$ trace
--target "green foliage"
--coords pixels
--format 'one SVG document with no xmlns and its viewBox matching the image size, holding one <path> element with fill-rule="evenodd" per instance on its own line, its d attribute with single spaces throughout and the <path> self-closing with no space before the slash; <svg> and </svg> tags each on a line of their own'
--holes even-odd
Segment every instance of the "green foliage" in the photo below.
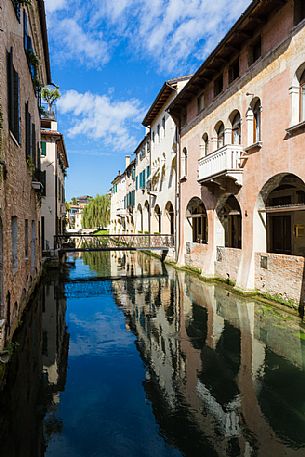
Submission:
<svg viewBox="0 0 305 457">
<path fill-rule="evenodd" d="M 58 87 L 50 88 L 46 86 L 41 89 L 41 97 L 47 102 L 49 111 L 52 111 L 52 107 L 55 101 L 61 97 L 61 95 Z"/>
<path fill-rule="evenodd" d="M 91 270 L 96 272 L 97 273 L 101 276 L 110 276 L 111 274 L 111 269 L 110 252 L 83 252 L 82 254 L 82 258 L 85 264 L 89 266 Z"/>
<path fill-rule="evenodd" d="M 85 206 L 82 216 L 82 224 L 83 228 L 96 228 L 98 227 L 105 228 L 109 225 L 110 219 L 110 195 L 98 195 L 91 200 L 89 204 Z"/>
<path fill-rule="evenodd" d="M 27 161 L 27 166 L 31 175 L 33 176 L 35 171 L 35 165 L 32 158 L 29 156 L 27 156 L 26 163 Z"/>
<path fill-rule="evenodd" d="M 93 234 L 96 235 L 107 235 L 109 234 L 109 230 L 105 229 L 100 229 L 102 230 L 98 230 Z"/>
<path fill-rule="evenodd" d="M 77 198 L 76 197 L 72 197 L 71 202 L 72 205 L 77 205 L 78 203 Z"/>
<path fill-rule="evenodd" d="M 32 50 L 28 50 L 27 53 L 28 60 L 30 64 L 34 66 L 36 69 L 39 65 L 39 60 L 37 56 Z"/>
</svg>

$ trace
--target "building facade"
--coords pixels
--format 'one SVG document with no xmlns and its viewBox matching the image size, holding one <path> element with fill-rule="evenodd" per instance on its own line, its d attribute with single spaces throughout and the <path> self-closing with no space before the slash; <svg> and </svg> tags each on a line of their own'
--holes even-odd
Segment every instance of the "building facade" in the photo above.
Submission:
<svg viewBox="0 0 305 457">
<path fill-rule="evenodd" d="M 179 263 L 199 268 L 204 275 L 219 277 L 233 281 L 240 288 L 260 291 L 304 303 L 305 205 L 305 164 L 304 160 L 305 128 L 305 12 L 304 1 L 253 1 L 253 2 L 172 103 L 170 111 L 180 128 L 180 169 L 179 178 L 180 208 Z"/>
<path fill-rule="evenodd" d="M 162 233 L 174 235 L 175 230 L 177 181 L 176 176 L 177 162 L 176 164 L 178 138 L 176 126 L 173 119 L 167 111 L 168 107 L 190 78 L 188 76 L 170 80 L 165 82 L 156 98 L 147 113 L 143 122 L 144 126 L 149 129 L 150 133 L 151 146 L 150 159 L 150 175 L 147 179 L 147 188 L 149 192 L 149 204 L 151 209 L 150 218 L 150 233 Z"/>
<path fill-rule="evenodd" d="M 11 337 L 17 325 L 23 310 L 33 290 L 41 271 L 40 204 L 42 186 L 40 170 L 40 122 L 39 101 L 40 87 L 51 82 L 44 4 L 43 0 L 34 0 L 30 3 L 7 0 L 1 3 L 0 34 L 0 150 L 0 210 L 1 214 L 0 227 L 0 296 L 1 302 L 0 315 L 0 348 Z"/>
<path fill-rule="evenodd" d="M 110 232 L 115 234 L 126 233 L 126 224 L 125 217 L 127 213 L 125 208 L 126 188 L 126 174 L 124 171 L 121 175 L 120 170 L 118 174 L 112 182 L 111 196 L 110 219 Z"/>
<path fill-rule="evenodd" d="M 53 251 L 56 247 L 55 236 L 64 234 L 66 224 L 65 182 L 68 165 L 67 155 L 63 135 L 57 129 L 57 123 L 55 119 L 51 119 L 46 116 L 41 121 L 41 170 L 43 174 L 44 187 L 41 208 L 41 239 L 43 251 Z"/>
<path fill-rule="evenodd" d="M 134 216 L 135 224 L 135 233 L 151 233 L 151 221 L 150 216 L 151 212 L 149 190 L 147 181 L 149 180 L 151 172 L 150 164 L 151 144 L 150 135 L 148 132 L 139 144 L 135 152 L 135 159 L 136 163 L 135 170 L 135 218 Z"/>
</svg>

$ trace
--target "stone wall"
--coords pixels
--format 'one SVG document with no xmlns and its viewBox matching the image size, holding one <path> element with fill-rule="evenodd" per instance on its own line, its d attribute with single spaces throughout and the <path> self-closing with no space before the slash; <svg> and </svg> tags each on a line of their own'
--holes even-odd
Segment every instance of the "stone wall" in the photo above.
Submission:
<svg viewBox="0 0 305 457">
<path fill-rule="evenodd" d="M 294 300 L 298 303 L 304 301 L 305 297 L 304 272 L 304 257 L 280 254 L 260 253 L 255 253 L 255 288 L 259 291 L 276 295 L 280 295 L 285 299 L 289 298 Z"/>
<path fill-rule="evenodd" d="M 241 254 L 241 249 L 222 247 L 217 247 L 215 266 L 215 276 L 225 279 L 229 279 L 236 282 L 240 262 Z"/>
<path fill-rule="evenodd" d="M 206 256 L 208 249 L 208 245 L 206 244 L 191 242 L 186 242 L 185 264 L 186 266 L 199 269 L 202 270 L 204 263 L 204 257 Z"/>
</svg>

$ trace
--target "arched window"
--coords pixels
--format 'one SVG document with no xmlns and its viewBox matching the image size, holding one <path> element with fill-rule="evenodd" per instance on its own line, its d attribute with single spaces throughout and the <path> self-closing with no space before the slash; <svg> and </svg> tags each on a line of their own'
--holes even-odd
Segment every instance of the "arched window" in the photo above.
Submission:
<svg viewBox="0 0 305 457">
<path fill-rule="evenodd" d="M 209 145 L 208 134 L 206 133 L 204 133 L 202 137 L 203 143 L 203 152 L 205 156 L 208 155 L 209 151 Z"/>
<path fill-rule="evenodd" d="M 239 112 L 237 112 L 233 118 L 232 123 L 232 144 L 236 145 L 240 145 L 241 143 L 241 120 Z"/>
<path fill-rule="evenodd" d="M 223 147 L 225 143 L 224 132 L 224 124 L 221 122 L 220 122 L 216 129 L 217 139 L 217 149 L 218 149 Z"/>
<path fill-rule="evenodd" d="M 154 208 L 154 214 L 155 218 L 154 225 L 154 232 L 158 232 L 161 233 L 161 215 L 160 206 L 157 204 Z"/>
<path fill-rule="evenodd" d="M 193 242 L 200 243 L 207 243 L 208 239 L 208 232 L 207 215 L 205 207 L 201 199 L 197 197 L 193 197 L 189 202 L 187 206 L 186 212 L 186 216 L 188 221 L 190 225 L 191 231 L 190 236 Z"/>
<path fill-rule="evenodd" d="M 253 112 L 253 143 L 257 143 L 257 142 L 261 141 L 261 103 L 259 99 L 257 99 L 257 100 L 253 106 L 252 110 Z"/>
<path fill-rule="evenodd" d="M 305 70 L 304 70 L 300 78 L 300 122 L 301 122 L 305 121 Z"/>
<path fill-rule="evenodd" d="M 167 202 L 166 207 L 165 205 L 165 210 L 168 220 L 167 224 L 166 225 L 166 233 L 170 233 L 172 236 L 174 233 L 174 211 L 173 206 L 171 202 Z"/>
</svg>

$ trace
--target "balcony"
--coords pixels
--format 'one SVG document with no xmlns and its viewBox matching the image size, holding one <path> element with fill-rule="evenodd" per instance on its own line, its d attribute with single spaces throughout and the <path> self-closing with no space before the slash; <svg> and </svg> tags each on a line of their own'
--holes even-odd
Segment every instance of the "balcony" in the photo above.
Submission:
<svg viewBox="0 0 305 457">
<path fill-rule="evenodd" d="M 50 109 L 47 103 L 41 102 L 40 105 L 40 114 L 41 120 L 48 120 L 55 121 L 56 119 L 56 107 L 54 106 Z"/>
<path fill-rule="evenodd" d="M 242 175 L 243 171 L 240 167 L 240 159 L 243 151 L 243 147 L 239 145 L 225 145 L 223 147 L 204 157 L 199 159 L 198 180 L 200 183 L 215 182 L 217 183 L 217 178 L 230 178 L 234 180 L 237 185 L 242 186 Z"/>
</svg>

